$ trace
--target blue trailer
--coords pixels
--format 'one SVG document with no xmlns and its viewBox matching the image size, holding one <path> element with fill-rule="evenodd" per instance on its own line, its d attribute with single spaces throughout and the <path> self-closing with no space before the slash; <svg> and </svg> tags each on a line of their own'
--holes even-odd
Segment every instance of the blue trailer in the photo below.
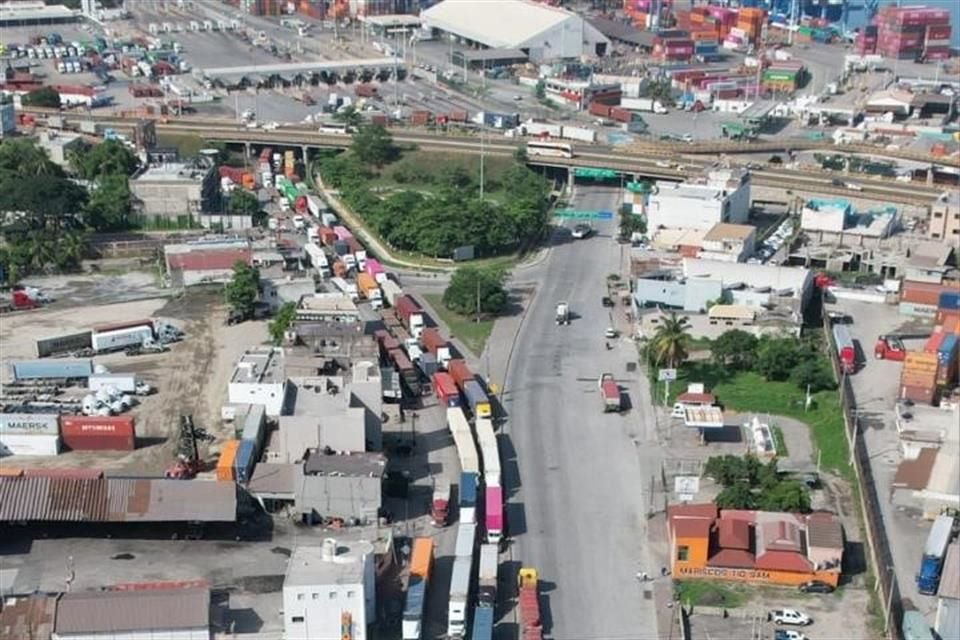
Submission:
<svg viewBox="0 0 960 640">
<path fill-rule="evenodd" d="M 460 523 L 476 523 L 476 518 L 478 483 L 478 474 L 471 472 L 463 472 L 461 476 L 459 490 Z"/>
<path fill-rule="evenodd" d="M 402 623 L 402 640 L 421 640 L 422 634 L 422 620 L 424 608 L 426 583 L 423 579 L 414 575 L 410 580 L 405 596 Z"/>
<path fill-rule="evenodd" d="M 494 610 L 492 606 L 476 606 L 474 611 L 471 640 L 491 640 L 493 635 L 494 614 Z"/>
<path fill-rule="evenodd" d="M 935 595 L 940 581 L 942 567 L 948 546 L 951 538 L 954 521 L 953 515 L 940 515 L 934 522 L 927 540 L 921 562 L 920 569 L 916 577 L 916 581 L 919 593 L 927 595 Z"/>
<path fill-rule="evenodd" d="M 249 481 L 252 475 L 255 462 L 255 447 L 254 442 L 247 440 L 241 440 L 237 448 L 234 465 L 235 475 L 237 483 L 245 483 Z"/>
<path fill-rule="evenodd" d="M 13 362 L 10 366 L 12 377 L 14 381 L 39 380 L 79 379 L 86 378 L 93 374 L 93 361 L 89 359 L 59 359 L 55 360 L 29 360 Z"/>
</svg>

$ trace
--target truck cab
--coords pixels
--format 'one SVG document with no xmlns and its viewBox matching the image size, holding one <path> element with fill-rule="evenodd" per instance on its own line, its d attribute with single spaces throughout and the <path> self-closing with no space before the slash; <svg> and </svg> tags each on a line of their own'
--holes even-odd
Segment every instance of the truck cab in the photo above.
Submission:
<svg viewBox="0 0 960 640">
<path fill-rule="evenodd" d="M 569 325 L 570 322 L 568 302 L 564 301 L 557 302 L 556 311 L 556 325 Z"/>
</svg>

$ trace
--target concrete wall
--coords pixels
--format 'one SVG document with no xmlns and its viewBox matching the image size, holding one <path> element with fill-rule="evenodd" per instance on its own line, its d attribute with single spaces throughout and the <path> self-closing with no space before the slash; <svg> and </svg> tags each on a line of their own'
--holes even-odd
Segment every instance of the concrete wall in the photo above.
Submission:
<svg viewBox="0 0 960 640">
<path fill-rule="evenodd" d="M 210 636 L 209 628 L 186 629 L 188 630 L 178 629 L 161 629 L 142 631 L 111 632 L 95 633 L 53 633 L 51 637 L 55 640 L 177 640 L 209 640 Z"/>
</svg>

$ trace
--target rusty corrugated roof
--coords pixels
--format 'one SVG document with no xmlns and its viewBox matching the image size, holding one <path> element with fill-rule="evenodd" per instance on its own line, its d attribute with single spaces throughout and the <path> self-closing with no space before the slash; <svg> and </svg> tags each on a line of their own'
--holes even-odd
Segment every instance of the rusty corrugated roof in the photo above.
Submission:
<svg viewBox="0 0 960 640">
<path fill-rule="evenodd" d="M 56 606 L 56 597 L 41 595 L 32 595 L 26 597 L 10 598 L 6 600 L 0 614 L 0 640 L 21 640 L 28 638 L 35 640 L 49 640 L 53 631 Z"/>
<path fill-rule="evenodd" d="M 234 521 L 236 513 L 236 486 L 231 482 L 216 482 L 197 480 L 140 479 L 110 478 L 95 480 L 31 477 L 0 477 L 0 521 L 80 521 L 92 522 L 127 521 Z"/>
<path fill-rule="evenodd" d="M 200 629 L 209 627 L 210 591 L 205 588 L 189 588 L 134 591 L 99 591 L 67 593 L 62 596 L 57 608 L 55 632 L 59 634 L 91 634 L 105 632 L 117 633 L 143 631 L 163 632 L 177 630 Z"/>
</svg>

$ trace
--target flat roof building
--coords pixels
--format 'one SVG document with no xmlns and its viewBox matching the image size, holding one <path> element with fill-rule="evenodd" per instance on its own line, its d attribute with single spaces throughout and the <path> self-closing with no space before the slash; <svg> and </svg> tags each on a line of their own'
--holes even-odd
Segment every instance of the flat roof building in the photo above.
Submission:
<svg viewBox="0 0 960 640">
<path fill-rule="evenodd" d="M 248 241 L 241 238 L 221 238 L 165 245 L 164 254 L 166 269 L 172 285 L 177 288 L 204 284 L 228 282 L 232 278 L 234 265 L 238 262 L 248 265 L 252 265 L 252 250 Z"/>
<path fill-rule="evenodd" d="M 141 215 L 148 216 L 154 220 L 189 219 L 216 210 L 219 196 L 219 179 L 213 168 L 198 168 L 182 162 L 150 167 L 130 180 L 130 188 L 133 195 L 139 202 Z"/>
<path fill-rule="evenodd" d="M 610 40 L 580 15 L 564 9 L 526 0 L 499 0 L 492 9 L 489 0 L 445 0 L 422 12 L 421 17 L 424 28 L 431 29 L 475 48 L 488 48 L 521 50 L 534 62 L 567 59 L 593 58 L 606 55 L 610 46 Z"/>
<path fill-rule="evenodd" d="M 374 622 L 376 609 L 374 547 L 369 541 L 359 541 L 347 543 L 329 538 L 323 541 L 321 546 L 299 546 L 295 548 L 288 564 L 283 586 L 283 613 L 284 637 L 288 640 L 339 640 L 343 638 L 367 640 L 367 627 Z"/>
<path fill-rule="evenodd" d="M 78 21 L 81 17 L 81 12 L 72 10 L 61 4 L 54 4 L 48 5 L 41 0 L 8 0 L 0 5 L 0 25 L 8 27 L 45 24 L 64 23 Z"/>
<path fill-rule="evenodd" d="M 885 238 L 893 233 L 897 220 L 897 210 L 893 207 L 862 212 L 857 212 L 850 201 L 842 198 L 833 199 L 810 199 L 804 205 L 801 212 L 801 228 L 819 241 L 833 239 L 855 241 L 858 236 L 866 238 Z"/>
<path fill-rule="evenodd" d="M 638 192 L 628 189 L 624 192 L 625 202 L 631 204 L 632 213 L 646 215 L 649 233 L 654 234 L 661 229 L 697 229 L 708 231 L 719 223 L 745 224 L 749 218 L 750 202 L 750 177 L 748 171 L 722 170 L 708 171 L 704 176 L 681 183 L 657 181 L 652 190 Z"/>
<path fill-rule="evenodd" d="M 241 356 L 228 384 L 228 402 L 239 404 L 259 404 L 265 407 L 266 415 L 270 417 L 280 416 L 284 411 L 287 393 L 287 380 L 285 371 L 283 350 L 278 348 L 263 348 L 248 351 Z"/>
<path fill-rule="evenodd" d="M 755 252 L 756 228 L 750 225 L 726 223 L 722 222 L 715 225 L 703 236 L 702 249 L 697 257 L 730 262 L 743 262 Z"/>
<path fill-rule="evenodd" d="M 348 323 L 354 323 L 360 321 L 360 313 L 356 304 L 348 294 L 337 292 L 322 292 L 302 297 L 296 312 L 296 321 L 318 321 Z"/>
<path fill-rule="evenodd" d="M 382 503 L 382 481 L 385 470 L 386 460 L 383 454 L 362 452 L 345 454 L 329 453 L 323 450 L 309 450 L 305 461 L 297 467 L 294 483 L 295 508 L 305 522 L 312 523 L 321 519 L 336 518 L 352 523 L 357 522 L 362 524 L 375 523 Z"/>
</svg>

